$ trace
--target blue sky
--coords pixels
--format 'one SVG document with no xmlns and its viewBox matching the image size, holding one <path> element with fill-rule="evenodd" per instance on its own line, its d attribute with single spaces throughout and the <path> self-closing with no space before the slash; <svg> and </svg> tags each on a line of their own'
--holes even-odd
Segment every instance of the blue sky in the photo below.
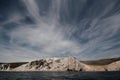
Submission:
<svg viewBox="0 0 120 80">
<path fill-rule="evenodd" d="M 120 0 L 0 0 L 0 62 L 7 62 L 26 61 L 44 58 L 49 57 L 61 57 L 74 56 L 81 60 L 88 60 L 99 59 L 115 57 L 120 57 L 120 4 Z"/>
</svg>

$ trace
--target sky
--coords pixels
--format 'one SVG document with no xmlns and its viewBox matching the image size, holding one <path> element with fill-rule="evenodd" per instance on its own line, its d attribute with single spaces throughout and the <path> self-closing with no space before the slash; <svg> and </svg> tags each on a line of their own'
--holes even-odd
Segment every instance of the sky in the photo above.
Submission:
<svg viewBox="0 0 120 80">
<path fill-rule="evenodd" d="M 0 0 L 0 62 L 8 62 L 27 61 L 39 59 L 49 57 L 64 57 L 73 56 L 79 59 L 80 60 L 92 60 L 110 58 L 116 57 L 120 57 L 120 0 Z"/>
</svg>

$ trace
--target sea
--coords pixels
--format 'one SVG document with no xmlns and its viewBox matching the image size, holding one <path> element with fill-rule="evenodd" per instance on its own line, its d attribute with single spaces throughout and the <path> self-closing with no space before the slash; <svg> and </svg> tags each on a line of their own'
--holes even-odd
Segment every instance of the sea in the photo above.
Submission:
<svg viewBox="0 0 120 80">
<path fill-rule="evenodd" d="M 0 80 L 120 80 L 120 72 L 0 72 Z"/>
</svg>

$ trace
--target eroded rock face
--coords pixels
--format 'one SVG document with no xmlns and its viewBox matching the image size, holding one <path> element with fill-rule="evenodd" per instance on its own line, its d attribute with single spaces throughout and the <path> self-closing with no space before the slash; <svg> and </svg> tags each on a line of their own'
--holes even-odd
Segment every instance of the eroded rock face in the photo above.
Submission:
<svg viewBox="0 0 120 80">
<path fill-rule="evenodd" d="M 84 67 L 85 69 L 85 65 L 86 64 L 82 63 L 74 57 L 70 57 L 72 56 L 68 57 L 68 71 L 84 71 L 85 70 Z"/>
<path fill-rule="evenodd" d="M 106 67 L 107 69 L 107 71 L 120 71 L 120 61 L 115 61 L 117 62 L 114 62 L 110 64 Z"/>
<path fill-rule="evenodd" d="M 38 60 L 25 63 L 19 64 L 21 63 L 12 64 L 12 67 L 10 63 L 2 64 L 0 64 L 0 71 L 117 71 L 119 70 L 120 72 L 120 61 L 117 61 L 110 64 L 104 65 L 89 65 L 82 62 L 81 62 L 74 57 L 68 57 L 64 58 L 49 58 Z"/>
<path fill-rule="evenodd" d="M 9 64 L 1 64 L 0 66 L 0 70 L 8 70 L 10 66 Z"/>
</svg>

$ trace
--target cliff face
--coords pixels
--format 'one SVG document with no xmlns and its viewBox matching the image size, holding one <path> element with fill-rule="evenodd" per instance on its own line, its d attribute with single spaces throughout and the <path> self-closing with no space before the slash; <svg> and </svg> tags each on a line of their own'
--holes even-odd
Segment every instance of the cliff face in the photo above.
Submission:
<svg viewBox="0 0 120 80">
<path fill-rule="evenodd" d="M 80 71 L 78 70 L 83 69 L 84 66 L 83 63 L 79 63 L 81 62 L 76 59 L 77 58 L 72 57 L 69 57 L 65 58 L 48 58 L 34 61 L 30 62 L 28 62 L 28 63 L 18 67 L 12 70 L 19 71 L 68 71 L 66 70 L 72 71 L 76 71 L 74 70 Z"/>
<path fill-rule="evenodd" d="M 0 71 L 119 71 L 120 69 L 120 62 L 119 60 L 106 65 L 97 65 L 91 64 L 93 65 L 87 64 L 84 62 L 82 62 L 78 60 L 74 57 L 67 57 L 65 58 L 48 58 L 34 61 L 22 63 L 0 63 Z"/>
<path fill-rule="evenodd" d="M 17 63 L 0 63 L 0 71 L 8 71 L 14 69 L 15 69 L 15 68 L 27 63 L 28 62 L 19 62 Z"/>
</svg>

